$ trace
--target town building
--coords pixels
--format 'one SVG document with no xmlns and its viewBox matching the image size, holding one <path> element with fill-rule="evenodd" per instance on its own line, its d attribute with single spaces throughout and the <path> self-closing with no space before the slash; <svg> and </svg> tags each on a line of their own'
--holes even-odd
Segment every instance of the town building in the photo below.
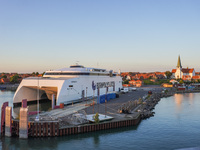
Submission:
<svg viewBox="0 0 200 150">
<path fill-rule="evenodd" d="M 133 86 L 140 87 L 142 86 L 142 81 L 140 80 L 133 80 L 129 81 L 129 84 Z"/>
<path fill-rule="evenodd" d="M 176 69 L 173 69 L 172 72 L 172 78 L 181 79 L 187 80 L 191 80 L 194 75 L 195 77 L 195 72 L 194 68 L 182 68 L 180 56 L 179 55 Z"/>
</svg>

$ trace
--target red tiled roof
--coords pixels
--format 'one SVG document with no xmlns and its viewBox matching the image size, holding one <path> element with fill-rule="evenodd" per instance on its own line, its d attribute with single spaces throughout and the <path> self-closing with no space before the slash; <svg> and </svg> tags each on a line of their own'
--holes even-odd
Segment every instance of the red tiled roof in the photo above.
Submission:
<svg viewBox="0 0 200 150">
<path fill-rule="evenodd" d="M 176 69 L 172 69 L 172 73 L 175 73 L 176 71 Z"/>
<path fill-rule="evenodd" d="M 182 78 L 184 80 L 190 80 L 191 78 L 191 76 L 189 75 L 183 75 Z"/>
<path fill-rule="evenodd" d="M 196 75 L 199 75 L 200 73 L 200 72 L 195 72 Z"/>
<path fill-rule="evenodd" d="M 191 78 L 191 76 L 189 75 L 184 75 L 181 77 L 186 78 Z"/>
<path fill-rule="evenodd" d="M 200 75 L 195 75 L 197 76 L 193 76 L 192 79 L 200 79 Z"/>
<path fill-rule="evenodd" d="M 124 84 L 121 86 L 126 87 L 130 87 L 130 84 Z"/>
<path fill-rule="evenodd" d="M 190 69 L 186 68 L 183 68 L 182 71 L 184 73 L 192 73 L 194 70 L 194 68 Z"/>
<path fill-rule="evenodd" d="M 186 68 L 182 68 L 182 72 L 185 73 L 193 73 L 194 69 L 195 68 L 190 69 Z M 172 69 L 172 73 L 175 73 L 176 71 L 176 69 Z"/>
<path fill-rule="evenodd" d="M 8 78 L 1 78 L 1 82 L 4 83 L 10 82 Z"/>
<path fill-rule="evenodd" d="M 134 82 L 136 80 L 130 80 L 132 81 L 128 81 L 130 82 Z"/>
</svg>

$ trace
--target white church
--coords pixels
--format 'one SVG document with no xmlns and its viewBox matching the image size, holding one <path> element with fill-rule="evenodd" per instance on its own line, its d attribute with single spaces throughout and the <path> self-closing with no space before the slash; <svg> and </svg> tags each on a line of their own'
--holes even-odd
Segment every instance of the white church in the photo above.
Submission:
<svg viewBox="0 0 200 150">
<path fill-rule="evenodd" d="M 173 69 L 172 72 L 172 78 L 180 79 L 178 78 L 183 79 L 189 80 L 192 79 L 193 76 L 195 76 L 195 72 L 194 68 L 182 68 L 180 56 L 178 57 L 178 61 L 176 69 Z"/>
</svg>

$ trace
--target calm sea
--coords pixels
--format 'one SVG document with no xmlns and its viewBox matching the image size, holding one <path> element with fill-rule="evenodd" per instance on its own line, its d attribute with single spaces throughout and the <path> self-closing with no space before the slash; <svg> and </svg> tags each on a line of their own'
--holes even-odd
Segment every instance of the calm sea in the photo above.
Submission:
<svg viewBox="0 0 200 150">
<path fill-rule="evenodd" d="M 30 138 L 27 140 L 21 140 L 18 138 L 6 138 L 4 137 L 0 139 L 0 147 L 5 150 L 7 149 L 10 150 L 36 150 L 34 149 L 46 150 L 50 149 L 61 150 L 67 149 L 69 150 L 84 149 L 91 150 L 95 149 L 102 150 L 114 150 L 118 149 L 123 150 L 169 150 L 196 147 L 200 150 L 200 94 L 198 93 L 190 94 L 177 94 L 171 97 L 167 98 L 163 98 L 155 108 L 155 116 L 149 119 L 142 121 L 138 126 L 134 127 L 122 128 L 83 134 L 52 138 Z M 9 101 L 11 107 L 12 105 L 12 99 L 14 94 L 13 92 L 5 91 L 4 92 L 0 91 L 0 105 L 5 101 Z"/>
</svg>

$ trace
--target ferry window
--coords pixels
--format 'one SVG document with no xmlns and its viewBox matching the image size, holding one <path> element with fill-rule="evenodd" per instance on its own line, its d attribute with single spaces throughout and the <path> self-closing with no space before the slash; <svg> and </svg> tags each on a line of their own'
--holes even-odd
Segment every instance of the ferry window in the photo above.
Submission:
<svg viewBox="0 0 200 150">
<path fill-rule="evenodd" d="M 73 87 L 73 85 L 69 85 L 69 87 Z"/>
</svg>

